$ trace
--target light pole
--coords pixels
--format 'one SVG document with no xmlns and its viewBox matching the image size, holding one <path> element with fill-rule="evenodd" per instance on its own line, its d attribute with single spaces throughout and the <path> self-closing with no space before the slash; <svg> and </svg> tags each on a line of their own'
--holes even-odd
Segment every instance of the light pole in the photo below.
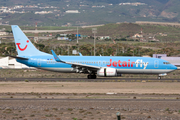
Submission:
<svg viewBox="0 0 180 120">
<path fill-rule="evenodd" d="M 78 26 L 77 29 L 77 48 L 78 50 L 77 50 L 79 54 L 79 49 L 78 38 Z"/>
<path fill-rule="evenodd" d="M 78 43 L 78 26 L 77 28 L 77 45 Z"/>
<path fill-rule="evenodd" d="M 97 32 L 97 28 L 92 28 L 92 33 L 94 33 L 94 57 L 95 55 L 95 35 Z"/>
</svg>

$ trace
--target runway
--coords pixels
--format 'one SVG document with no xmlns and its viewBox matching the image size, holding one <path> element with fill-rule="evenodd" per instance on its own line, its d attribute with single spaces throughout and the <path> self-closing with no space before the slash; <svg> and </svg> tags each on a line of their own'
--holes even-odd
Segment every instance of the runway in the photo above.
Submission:
<svg viewBox="0 0 180 120">
<path fill-rule="evenodd" d="M 156 78 L 99 78 L 95 79 L 79 78 L 0 78 L 0 82 L 9 81 L 15 82 L 20 81 L 37 82 L 35 81 L 44 82 L 180 82 L 180 79 L 171 79 L 163 78 L 160 80 L 159 80 Z"/>
<path fill-rule="evenodd" d="M 169 101 L 173 102 L 178 101 L 179 103 L 180 99 L 56 99 L 58 98 L 54 99 L 55 98 L 51 99 L 53 98 L 39 98 L 41 99 L 37 98 L 0 98 L 0 102 L 2 100 L 12 100 L 10 101 L 14 100 L 12 101 L 17 100 L 24 100 L 22 101 L 29 100 L 33 100 L 34 102 L 34 100 L 38 101 L 43 100 L 49 101 L 49 100 L 53 101 L 51 100 L 56 101 L 70 101 L 68 102 L 73 101 L 90 101 L 88 102 L 95 101 L 101 101 L 99 102 L 106 101 L 157 101 L 161 102 L 165 101 Z"/>
<path fill-rule="evenodd" d="M 179 93 L 180 89 L 179 79 L 164 79 L 158 80 L 155 78 L 99 78 L 95 79 L 79 78 L 0 78 L 0 84 L 1 88 L 0 95 L 0 119 L 39 119 L 37 120 L 46 119 L 69 119 L 76 118 L 85 120 L 94 119 L 111 120 L 117 118 L 116 113 L 119 112 L 121 113 L 123 119 L 131 120 L 138 119 L 158 119 L 169 119 L 178 120 L 180 117 L 179 111 L 180 105 L 180 97 Z"/>
</svg>

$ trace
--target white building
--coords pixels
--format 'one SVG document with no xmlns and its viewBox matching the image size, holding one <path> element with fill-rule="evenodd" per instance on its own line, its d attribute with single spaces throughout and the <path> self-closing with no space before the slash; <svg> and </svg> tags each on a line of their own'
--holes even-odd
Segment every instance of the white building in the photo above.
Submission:
<svg viewBox="0 0 180 120">
<path fill-rule="evenodd" d="M 109 39 L 110 39 L 110 36 L 97 36 L 100 40 Z"/>
<path fill-rule="evenodd" d="M 54 12 L 51 11 L 41 11 L 39 12 L 35 12 L 35 14 L 49 14 Z"/>
<path fill-rule="evenodd" d="M 8 65 L 9 57 L 3 57 L 5 58 L 0 58 L 0 67 L 3 68 L 8 68 Z"/>
<path fill-rule="evenodd" d="M 136 38 L 142 38 L 144 36 L 140 34 L 135 34 L 135 35 L 131 37 Z"/>
<path fill-rule="evenodd" d="M 1 37 L 3 35 L 8 35 L 8 33 L 6 32 L 0 32 Z"/>
<path fill-rule="evenodd" d="M 81 13 L 77 10 L 68 10 L 64 13 Z"/>
<path fill-rule="evenodd" d="M 4 58 L 0 58 L 0 68 L 5 69 L 35 69 L 31 67 L 29 67 L 16 61 L 16 59 L 12 58 L 14 59 L 9 59 L 9 57 L 2 57 Z"/>
<path fill-rule="evenodd" d="M 67 37 L 57 37 L 57 40 L 69 40 L 69 38 Z"/>
</svg>

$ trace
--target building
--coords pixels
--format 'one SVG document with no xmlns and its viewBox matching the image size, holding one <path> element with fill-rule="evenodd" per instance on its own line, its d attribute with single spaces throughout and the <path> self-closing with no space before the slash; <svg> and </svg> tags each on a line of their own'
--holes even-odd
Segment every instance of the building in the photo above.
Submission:
<svg viewBox="0 0 180 120">
<path fill-rule="evenodd" d="M 68 10 L 64 13 L 81 13 L 77 10 Z"/>
<path fill-rule="evenodd" d="M 167 55 L 165 54 L 153 54 L 153 58 L 159 58 L 165 60 L 178 67 L 180 67 L 180 57 L 167 57 Z"/>
<path fill-rule="evenodd" d="M 97 36 L 99 39 L 100 40 L 110 39 L 110 36 Z"/>
<path fill-rule="evenodd" d="M 12 58 L 14 59 L 10 59 L 9 57 L 4 57 L 0 58 L 0 68 L 3 69 L 36 69 L 32 67 L 29 67 L 16 61 L 16 59 Z"/>
<path fill-rule="evenodd" d="M 51 11 L 41 11 L 39 12 L 35 12 L 35 14 L 49 14 L 54 12 Z"/>
<path fill-rule="evenodd" d="M 0 36 L 7 35 L 9 34 L 6 32 L 0 32 L 0 35 L 2 35 Z"/>
<path fill-rule="evenodd" d="M 153 58 L 158 58 L 167 57 L 167 54 L 153 54 Z"/>
<path fill-rule="evenodd" d="M 135 35 L 131 37 L 136 38 L 142 38 L 144 36 L 140 34 L 135 34 Z"/>
<path fill-rule="evenodd" d="M 57 37 L 57 40 L 69 40 L 69 38 L 67 37 Z"/>
</svg>

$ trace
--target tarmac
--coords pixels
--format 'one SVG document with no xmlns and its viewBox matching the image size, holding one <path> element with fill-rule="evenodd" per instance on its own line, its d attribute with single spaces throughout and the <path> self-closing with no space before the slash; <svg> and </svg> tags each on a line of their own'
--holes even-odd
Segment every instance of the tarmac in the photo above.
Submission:
<svg viewBox="0 0 180 120">
<path fill-rule="evenodd" d="M 159 80 L 160 79 L 154 78 L 99 78 L 95 79 L 79 78 L 0 78 L 0 81 L 4 81 L 2 82 L 9 81 L 15 82 L 18 81 L 26 81 L 33 82 L 37 81 L 48 82 L 58 82 L 56 81 L 61 82 L 180 82 L 180 79 L 170 79 L 164 78 L 163 80 L 163 78 Z"/>
</svg>

